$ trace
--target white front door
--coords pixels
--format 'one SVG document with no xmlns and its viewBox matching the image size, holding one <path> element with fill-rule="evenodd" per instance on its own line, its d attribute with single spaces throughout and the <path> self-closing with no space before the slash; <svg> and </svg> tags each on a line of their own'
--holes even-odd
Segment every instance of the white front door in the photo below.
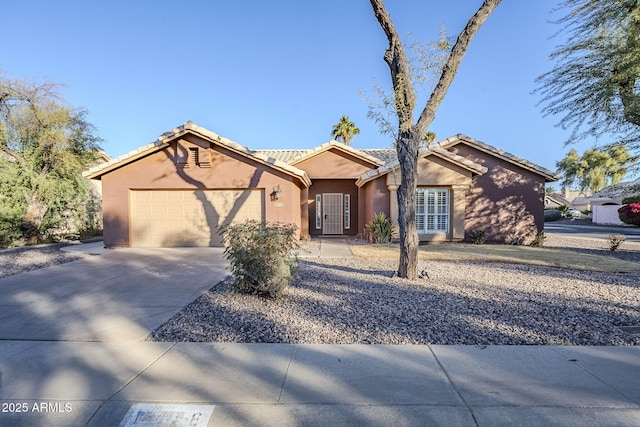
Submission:
<svg viewBox="0 0 640 427">
<path fill-rule="evenodd" d="M 343 194 L 337 193 L 325 193 L 323 196 L 323 234 L 343 234 Z"/>
</svg>

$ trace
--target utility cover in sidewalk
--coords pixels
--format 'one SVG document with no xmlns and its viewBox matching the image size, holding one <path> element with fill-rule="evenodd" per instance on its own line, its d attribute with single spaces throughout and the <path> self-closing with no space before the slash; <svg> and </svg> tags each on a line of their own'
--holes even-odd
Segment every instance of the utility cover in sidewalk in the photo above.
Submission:
<svg viewBox="0 0 640 427">
<path fill-rule="evenodd" d="M 200 427 L 206 427 L 215 407 L 214 405 L 167 404 L 138 403 L 131 406 L 129 410 L 121 422 L 119 427 L 160 427 L 177 426 Z"/>
</svg>

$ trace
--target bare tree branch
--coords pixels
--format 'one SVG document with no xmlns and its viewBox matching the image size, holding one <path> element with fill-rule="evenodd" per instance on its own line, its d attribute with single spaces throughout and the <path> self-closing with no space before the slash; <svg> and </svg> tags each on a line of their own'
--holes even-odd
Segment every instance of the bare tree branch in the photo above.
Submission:
<svg viewBox="0 0 640 427">
<path fill-rule="evenodd" d="M 501 0 L 486 0 L 478 10 L 469 20 L 465 27 L 460 33 L 442 70 L 441 76 L 423 110 L 416 125 L 418 131 L 421 135 L 425 133 L 429 126 L 435 118 L 435 112 L 443 100 L 449 88 L 472 39 L 489 16 L 495 9 L 500 4 Z"/>
<path fill-rule="evenodd" d="M 396 104 L 396 110 L 398 115 L 400 128 L 407 129 L 413 125 L 413 113 L 415 105 L 415 95 L 411 79 L 411 72 L 410 65 L 404 47 L 395 27 L 382 1 L 383 0 L 370 0 L 375 16 L 386 35 L 389 42 L 389 46 L 384 55 L 384 59 L 390 69 L 395 96 Z"/>
</svg>

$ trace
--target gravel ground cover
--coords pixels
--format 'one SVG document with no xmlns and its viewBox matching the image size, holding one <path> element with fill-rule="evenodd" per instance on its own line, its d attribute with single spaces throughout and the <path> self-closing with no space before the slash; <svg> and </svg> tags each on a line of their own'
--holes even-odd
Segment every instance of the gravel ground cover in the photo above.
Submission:
<svg viewBox="0 0 640 427">
<path fill-rule="evenodd" d="M 457 344 L 480 345 L 515 344 L 552 345 L 640 345 L 640 337 L 628 334 L 618 327 L 640 325 L 640 274 L 612 274 L 513 264 L 426 261 L 420 266 L 428 271 L 429 278 L 412 282 L 392 277 L 397 259 L 309 259 L 301 261 L 299 277 L 279 300 L 270 300 L 230 293 L 227 281 L 219 283 L 155 331 L 148 339 L 158 341 L 209 341 L 232 342 L 421 344 Z M 546 247 L 572 247 L 588 253 L 619 257 L 640 263 L 639 244 L 612 254 L 602 241 L 549 237 Z"/>
<path fill-rule="evenodd" d="M 70 262 L 83 258 L 85 255 L 77 253 L 71 253 L 60 250 L 61 247 L 69 245 L 66 243 L 54 244 L 10 249 L 0 250 L 0 278 L 35 270 L 42 268 Z"/>
</svg>

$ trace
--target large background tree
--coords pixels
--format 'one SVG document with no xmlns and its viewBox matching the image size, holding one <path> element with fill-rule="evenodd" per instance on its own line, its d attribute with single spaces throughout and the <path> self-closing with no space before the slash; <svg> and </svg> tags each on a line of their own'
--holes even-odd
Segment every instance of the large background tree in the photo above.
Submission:
<svg viewBox="0 0 640 427">
<path fill-rule="evenodd" d="M 415 220 L 415 208 L 417 177 L 417 156 L 422 139 L 435 118 L 435 114 L 449 88 L 472 39 L 488 17 L 502 0 L 485 0 L 478 10 L 469 20 L 464 28 L 459 34 L 445 61 L 433 90 L 417 121 L 413 122 L 416 98 L 411 76 L 411 65 L 402 42 L 382 0 L 370 0 L 374 14 L 389 41 L 389 46 L 384 55 L 384 60 L 389 66 L 394 93 L 395 110 L 398 121 L 396 144 L 396 149 L 401 171 L 401 181 L 397 192 L 399 212 L 400 253 L 398 275 L 405 278 L 413 279 L 417 277 L 417 262 L 418 238 Z"/>
<path fill-rule="evenodd" d="M 561 33 L 568 39 L 552 53 L 551 58 L 555 63 L 552 69 L 538 78 L 538 90 L 542 95 L 543 113 L 561 116 L 560 125 L 564 128 L 573 130 L 572 139 L 613 134 L 619 139 L 614 144 L 625 143 L 630 150 L 640 148 L 640 3 L 636 0 L 565 0 L 560 5 L 569 12 L 557 22 L 563 27 Z"/>
<path fill-rule="evenodd" d="M 340 121 L 333 126 L 332 133 L 332 137 L 337 140 L 341 140 L 345 145 L 350 145 L 352 140 L 354 136 L 360 134 L 360 129 L 356 127 L 354 122 L 350 121 L 348 115 L 342 115 Z"/>
<path fill-rule="evenodd" d="M 568 153 L 561 161 L 557 162 L 557 171 L 563 174 L 562 186 L 570 188 L 576 184 L 581 191 L 597 192 L 607 186 L 616 184 L 622 181 L 626 175 L 628 166 L 631 164 L 632 158 L 628 153 L 626 147 L 622 145 L 616 145 L 604 150 L 593 148 L 587 150 L 580 156 L 576 149 L 571 149 Z"/>
<path fill-rule="evenodd" d="M 81 175 L 88 165 L 95 160 L 100 139 L 95 135 L 95 129 L 86 121 L 86 110 L 69 108 L 58 93 L 59 85 L 48 83 L 33 83 L 10 78 L 0 75 L 0 240 L 0 244 L 8 244 L 12 240 L 23 240 L 30 244 L 50 236 L 52 231 L 66 227 L 71 219 L 77 220 L 83 215 L 88 199 L 88 185 Z"/>
</svg>

